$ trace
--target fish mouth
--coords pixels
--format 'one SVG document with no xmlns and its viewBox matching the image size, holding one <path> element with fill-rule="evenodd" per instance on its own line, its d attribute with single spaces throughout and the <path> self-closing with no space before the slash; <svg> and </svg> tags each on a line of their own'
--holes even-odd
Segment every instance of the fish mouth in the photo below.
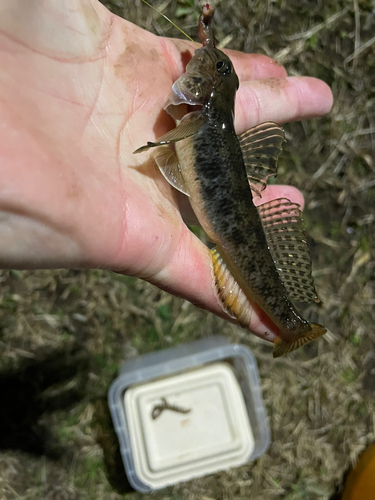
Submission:
<svg viewBox="0 0 375 500">
<path fill-rule="evenodd" d="M 201 97 L 188 88 L 180 77 L 180 79 L 173 83 L 172 89 L 164 106 L 164 110 L 176 121 L 181 120 L 184 115 L 193 111 L 201 111 L 204 107 Z M 194 78 L 193 83 L 194 79 L 198 83 L 198 78 L 201 80 L 200 77 L 195 77 L 194 76 L 189 78 Z"/>
<path fill-rule="evenodd" d="M 199 85 L 201 84 L 202 78 L 197 76 L 191 75 L 187 76 L 184 75 L 176 81 L 174 83 L 172 86 L 172 91 L 169 96 L 170 103 L 176 105 L 182 104 L 195 105 L 203 105 L 201 92 L 200 94 L 199 89 Z"/>
</svg>

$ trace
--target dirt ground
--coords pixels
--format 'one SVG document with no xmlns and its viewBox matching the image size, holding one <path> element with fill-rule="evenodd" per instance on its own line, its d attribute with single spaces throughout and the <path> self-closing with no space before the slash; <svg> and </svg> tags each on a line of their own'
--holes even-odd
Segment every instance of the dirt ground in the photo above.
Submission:
<svg viewBox="0 0 375 500">
<path fill-rule="evenodd" d="M 106 404 L 107 390 L 123 359 L 218 333 L 250 347 L 258 361 L 264 398 L 272 431 L 272 445 L 257 462 L 160 491 L 151 498 L 168 499 L 337 500 L 342 476 L 363 449 L 375 440 L 375 229 L 375 4 L 369 0 L 234 0 L 216 2 L 216 38 L 229 48 L 267 54 L 285 66 L 290 75 L 311 75 L 325 80 L 332 88 L 336 104 L 326 118 L 285 125 L 287 140 L 279 169 L 278 183 L 289 183 L 301 189 L 306 197 L 305 223 L 313 259 L 314 274 L 322 305 L 308 308 L 304 314 L 326 325 L 329 331 L 321 340 L 281 359 L 273 360 L 270 347 L 255 337 L 144 282 L 105 271 L 0 271 L 0 500 L 27 500 L 146 499 L 152 496 L 129 492 Z M 139 0 L 115 0 L 103 2 L 117 14 L 155 33 L 180 37 L 179 33 Z M 155 3 L 195 39 L 198 5 L 192 0 L 169 0 Z"/>
</svg>

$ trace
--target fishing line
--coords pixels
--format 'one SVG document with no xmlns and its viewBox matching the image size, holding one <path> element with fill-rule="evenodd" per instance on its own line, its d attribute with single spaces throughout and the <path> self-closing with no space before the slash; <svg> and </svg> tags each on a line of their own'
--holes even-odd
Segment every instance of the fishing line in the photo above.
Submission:
<svg viewBox="0 0 375 500">
<path fill-rule="evenodd" d="M 143 4 L 144 3 L 159 14 L 160 15 L 162 16 L 169 22 L 178 30 L 187 38 L 191 41 L 195 43 L 197 43 L 180 28 L 171 20 L 165 15 L 156 8 L 150 4 L 145 0 L 142 0 Z"/>
</svg>

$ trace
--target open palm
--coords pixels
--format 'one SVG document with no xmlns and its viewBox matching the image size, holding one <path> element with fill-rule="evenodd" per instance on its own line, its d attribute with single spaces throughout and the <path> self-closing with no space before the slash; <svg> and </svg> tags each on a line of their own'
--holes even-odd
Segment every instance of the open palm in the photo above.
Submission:
<svg viewBox="0 0 375 500">
<path fill-rule="evenodd" d="M 0 264 L 5 268 L 79 267 L 105 267 L 140 277 L 218 314 L 224 314 L 215 299 L 210 270 L 210 258 L 205 247 L 184 225 L 180 212 L 181 200 L 156 169 L 148 154 L 133 156 L 134 149 L 173 128 L 173 121 L 161 110 L 172 84 L 179 77 L 197 45 L 190 42 L 157 37 L 112 14 L 96 0 L 37 1 L 5 0 L 0 7 Z M 240 132 L 261 121 L 272 120 L 279 123 L 324 114 L 331 108 L 332 100 L 330 90 L 323 82 L 310 78 L 286 78 L 285 70 L 267 57 L 229 52 L 241 82 L 236 105 L 236 129 Z M 273 186 L 265 190 L 262 201 L 283 195 L 301 204 L 301 194 L 291 187 Z M 261 336 L 265 328 L 255 313 L 251 329 Z"/>
</svg>

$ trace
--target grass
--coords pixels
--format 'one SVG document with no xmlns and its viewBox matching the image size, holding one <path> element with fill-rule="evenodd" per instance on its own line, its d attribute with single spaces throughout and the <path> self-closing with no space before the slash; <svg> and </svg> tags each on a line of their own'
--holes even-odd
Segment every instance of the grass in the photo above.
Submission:
<svg viewBox="0 0 375 500">
<path fill-rule="evenodd" d="M 329 117 L 285 125 L 287 139 L 277 182 L 297 185 L 306 197 L 305 221 L 314 264 L 315 280 L 323 305 L 305 312 L 316 316 L 330 329 L 324 339 L 275 362 L 261 341 L 179 299 L 174 298 L 144 282 L 105 271 L 4 271 L 0 273 L 0 384 L 2 397 L 13 394 L 0 409 L 0 418 L 8 434 L 0 437 L 0 497 L 6 500 L 21 499 L 71 500 L 102 499 L 145 499 L 151 496 L 126 492 L 127 486 L 106 406 L 106 392 L 122 361 L 144 353 L 220 332 L 233 340 L 251 347 L 259 364 L 262 387 L 271 427 L 272 443 L 268 453 L 252 464 L 163 490 L 151 498 L 176 499 L 328 500 L 362 449 L 375 440 L 374 420 L 375 408 L 375 282 L 374 278 L 375 148 L 375 47 L 364 44 L 373 37 L 374 14 L 372 1 L 253 0 L 217 2 L 216 37 L 230 48 L 267 54 L 283 64 L 291 75 L 308 75 L 324 79 L 332 88 L 336 102 Z M 163 35 L 181 37 L 177 31 L 138 0 L 114 0 L 104 2 L 109 8 L 146 29 Z M 174 0 L 155 3 L 195 39 L 198 7 L 192 0 Z"/>
</svg>

